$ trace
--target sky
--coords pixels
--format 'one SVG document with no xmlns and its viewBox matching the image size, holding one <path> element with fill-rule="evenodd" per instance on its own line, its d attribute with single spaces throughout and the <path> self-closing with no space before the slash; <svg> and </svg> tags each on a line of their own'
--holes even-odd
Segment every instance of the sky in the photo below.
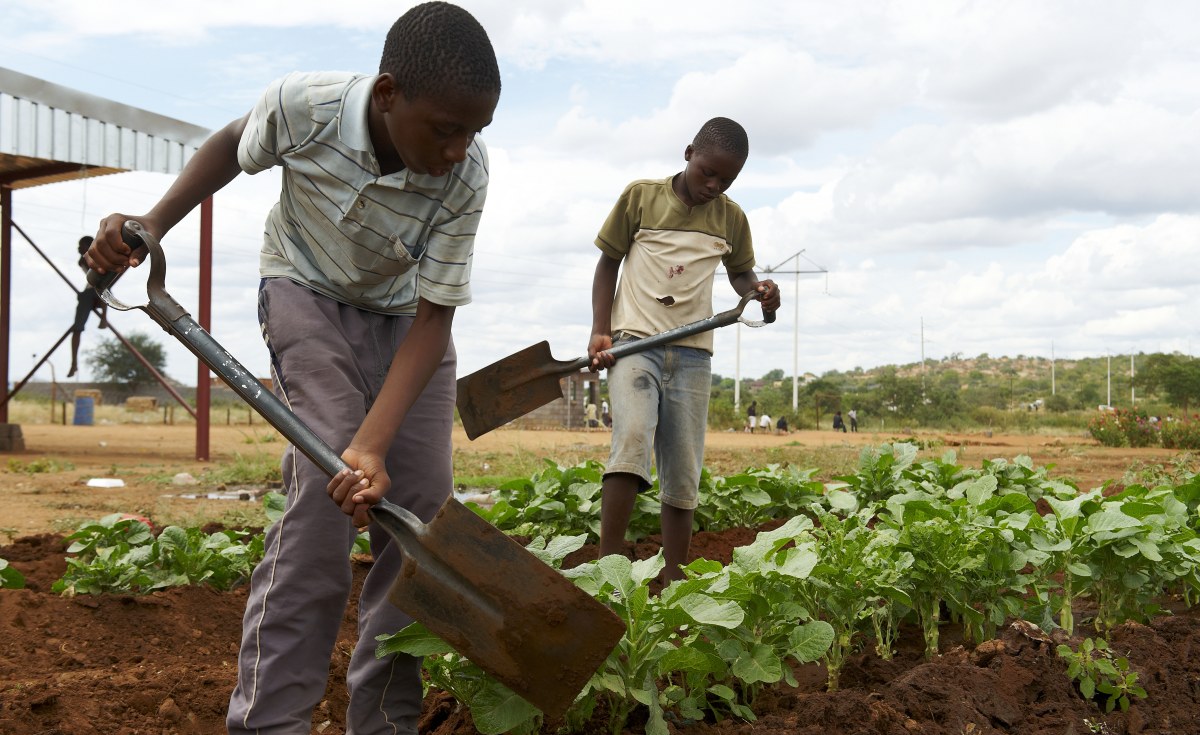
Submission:
<svg viewBox="0 0 1200 735">
<path fill-rule="evenodd" d="M 774 324 L 758 329 L 731 325 L 716 333 L 713 372 L 755 379 L 777 368 L 789 376 L 955 357 L 1035 355 L 1060 359 L 1200 350 L 1200 329 L 1194 317 L 1200 282 L 1200 4 L 1183 0 L 878 1 L 711 0 L 463 0 L 488 31 L 497 53 L 504 87 L 493 123 L 481 134 L 490 151 L 492 184 L 475 248 L 472 304 L 458 308 L 454 326 L 460 377 L 543 339 L 558 360 L 586 354 L 596 233 L 626 183 L 682 171 L 684 149 L 704 120 L 721 115 L 740 121 L 750 136 L 750 158 L 728 194 L 748 212 L 759 274 L 779 282 L 784 303 Z M 0 7 L 0 66 L 214 130 L 244 114 L 271 80 L 291 71 L 343 70 L 375 73 L 386 29 L 411 2 L 220 0 L 189 4 L 144 0 L 6 0 Z M 266 376 L 270 367 L 256 324 L 257 257 L 264 217 L 278 195 L 278 174 L 240 177 L 215 196 L 212 335 L 253 373 Z M 15 191 L 14 219 L 64 272 L 76 277 L 74 243 L 109 213 L 143 214 L 172 183 L 166 174 L 127 173 Z M 49 350 L 73 320 L 74 299 L 42 259 L 18 237 L 14 244 L 10 378 L 17 381 Z M 187 308 L 197 304 L 198 219 L 192 215 L 165 237 L 168 291 Z M 169 376 L 195 384 L 195 359 L 140 311 L 110 315 L 116 329 L 162 337 Z M 717 312 L 734 306 L 737 296 L 719 274 L 712 299 Z M 50 359 L 61 382 L 70 363 L 65 344 Z M 130 302 L 140 295 L 135 277 L 123 279 L 117 294 Z M 103 336 L 93 321 L 83 336 L 83 354 Z"/>
</svg>

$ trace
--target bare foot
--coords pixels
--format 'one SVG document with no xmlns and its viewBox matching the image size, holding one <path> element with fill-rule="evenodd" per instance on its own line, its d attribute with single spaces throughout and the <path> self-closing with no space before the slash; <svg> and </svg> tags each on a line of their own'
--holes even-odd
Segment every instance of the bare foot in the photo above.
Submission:
<svg viewBox="0 0 1200 735">
<path fill-rule="evenodd" d="M 67 375 L 68 378 L 72 377 L 76 374 L 77 370 L 77 366 L 73 364 L 70 369 Z"/>
</svg>

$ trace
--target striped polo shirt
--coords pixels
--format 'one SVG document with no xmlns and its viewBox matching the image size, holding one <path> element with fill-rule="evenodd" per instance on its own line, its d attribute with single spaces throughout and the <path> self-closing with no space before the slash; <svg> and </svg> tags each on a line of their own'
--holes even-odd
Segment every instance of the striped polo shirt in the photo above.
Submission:
<svg viewBox="0 0 1200 735">
<path fill-rule="evenodd" d="M 239 166 L 250 175 L 281 164 L 284 176 L 280 198 L 267 218 L 260 260 L 261 277 L 285 277 L 343 303 L 383 314 L 415 314 L 419 296 L 440 305 L 457 306 L 470 303 L 469 283 L 474 241 L 488 186 L 488 160 L 484 144 L 477 136 L 467 151 L 467 158 L 443 178 L 414 174 L 405 169 L 382 177 L 369 135 L 368 114 L 373 77 L 340 73 L 293 73 L 272 83 L 255 106 L 238 147 Z"/>
<path fill-rule="evenodd" d="M 724 194 L 705 204 L 688 208 L 672 190 L 672 176 L 662 180 L 639 180 L 627 185 L 596 238 L 596 246 L 609 257 L 624 260 L 613 308 L 611 328 L 614 334 L 621 331 L 644 337 L 712 316 L 712 296 L 713 274 L 721 262 L 734 275 L 753 269 L 755 262 L 749 223 L 742 209 Z M 677 340 L 674 344 L 713 351 L 713 335 L 710 331 Z"/>
</svg>

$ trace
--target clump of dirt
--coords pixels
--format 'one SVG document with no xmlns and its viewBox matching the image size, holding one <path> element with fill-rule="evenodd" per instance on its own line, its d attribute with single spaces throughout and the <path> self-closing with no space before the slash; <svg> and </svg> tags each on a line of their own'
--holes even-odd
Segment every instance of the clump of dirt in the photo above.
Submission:
<svg viewBox="0 0 1200 735">
<path fill-rule="evenodd" d="M 676 735 L 814 735 L 818 734 L 927 735 L 1064 734 L 1093 732 L 1102 725 L 1109 734 L 1191 732 L 1200 706 L 1200 638 L 1200 616 L 1187 610 L 1143 624 L 1127 623 L 1110 632 L 1109 642 L 1139 673 L 1150 698 L 1136 701 L 1127 713 L 1104 714 L 1075 690 L 1054 650 L 1059 639 L 1021 621 L 1005 627 L 996 639 L 975 647 L 963 645 L 956 627 L 944 626 L 942 655 L 925 662 L 919 629 L 906 628 L 891 662 L 865 651 L 848 657 L 837 692 L 826 692 L 824 670 L 817 664 L 795 669 L 800 686 L 765 690 L 756 701 L 757 722 L 732 721 L 669 724 Z M 72 735 L 88 732 L 123 735 L 224 733 L 224 712 L 235 678 L 245 588 L 223 593 L 203 587 L 176 588 L 141 597 L 115 595 L 63 598 L 48 591 L 65 568 L 63 537 L 49 534 L 20 538 L 0 549 L 0 554 L 27 577 L 27 590 L 0 590 L 0 732 Z M 313 732 L 344 735 L 345 670 L 355 639 L 356 615 L 348 608 L 334 652 L 326 697 L 314 713 Z M 444 693 L 431 690 L 422 715 L 421 732 L 436 735 L 470 735 L 476 732 L 468 713 Z M 725 532 L 697 534 L 692 555 L 728 562 L 733 548 L 753 539 L 754 530 L 737 529 Z M 628 547 L 628 554 L 642 558 L 658 551 L 655 538 Z M 369 558 L 355 557 L 354 572 L 359 585 L 370 565 Z M 595 558 L 594 546 L 577 551 L 571 564 Z M 589 727 L 589 735 L 605 731 L 599 719 Z M 628 732 L 645 730 L 635 719 Z"/>
</svg>

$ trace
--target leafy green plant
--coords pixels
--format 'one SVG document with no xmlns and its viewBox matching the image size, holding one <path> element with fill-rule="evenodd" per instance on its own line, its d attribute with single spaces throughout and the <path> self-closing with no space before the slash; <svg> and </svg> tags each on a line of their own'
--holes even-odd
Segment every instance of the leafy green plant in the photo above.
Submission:
<svg viewBox="0 0 1200 735">
<path fill-rule="evenodd" d="M 474 511 L 502 530 L 516 535 L 549 537 L 573 535 L 586 531 L 593 538 L 598 538 L 603 465 L 591 459 L 573 467 L 562 467 L 550 460 L 546 460 L 544 469 L 529 478 L 516 480 L 502 484 L 493 495 L 495 501 L 490 509 L 473 506 Z"/>
<path fill-rule="evenodd" d="M 1166 420 L 1159 423 L 1160 435 L 1162 446 L 1169 449 L 1178 449 L 1195 450 L 1200 449 L 1200 418 L 1190 418 L 1186 417 L 1178 420 Z"/>
<path fill-rule="evenodd" d="M 176 526 L 164 528 L 156 541 L 158 566 L 150 589 L 191 584 L 206 584 L 220 590 L 230 589 L 248 580 L 255 566 L 263 557 L 263 537 L 259 535 L 249 537 L 247 544 L 240 541 L 248 535 L 231 529 L 207 534 L 197 528 L 184 529 Z"/>
<path fill-rule="evenodd" d="M 22 589 L 25 585 L 25 578 L 19 571 L 11 566 L 7 560 L 0 558 L 0 588 L 5 589 Z"/>
<path fill-rule="evenodd" d="M 725 662 L 726 666 L 709 666 L 710 673 L 718 682 L 719 690 L 710 687 L 709 691 L 722 699 L 720 708 L 744 719 L 752 719 L 750 708 L 764 685 L 783 681 L 796 686 L 789 663 L 801 664 L 819 660 L 827 654 L 835 635 L 829 623 L 816 620 L 796 590 L 811 573 L 818 560 L 813 539 L 804 535 L 813 525 L 807 516 L 796 516 L 777 529 L 759 533 L 753 543 L 734 550 L 734 558 L 728 567 L 700 560 L 688 565 L 685 569 L 692 581 L 704 584 L 703 593 L 717 600 L 736 602 L 741 609 L 741 621 L 733 627 L 709 626 L 703 629 L 700 639 L 682 647 L 707 652 L 712 660 Z"/>
<path fill-rule="evenodd" d="M 1068 662 L 1067 674 L 1076 684 L 1081 694 L 1087 699 L 1094 701 L 1108 713 L 1117 708 L 1127 712 L 1132 697 L 1145 698 L 1148 694 L 1138 683 L 1138 673 L 1130 670 L 1127 658 L 1115 656 L 1105 639 L 1085 638 L 1076 651 L 1066 644 L 1057 646 L 1057 655 Z"/>
<path fill-rule="evenodd" d="M 855 475 L 840 476 L 834 479 L 845 484 L 847 490 L 853 492 L 859 497 L 861 504 L 866 505 L 881 503 L 901 490 L 907 484 L 903 479 L 904 470 L 910 467 L 917 458 L 918 448 L 914 443 L 899 442 L 864 448 L 861 452 L 858 471 Z"/>
</svg>

